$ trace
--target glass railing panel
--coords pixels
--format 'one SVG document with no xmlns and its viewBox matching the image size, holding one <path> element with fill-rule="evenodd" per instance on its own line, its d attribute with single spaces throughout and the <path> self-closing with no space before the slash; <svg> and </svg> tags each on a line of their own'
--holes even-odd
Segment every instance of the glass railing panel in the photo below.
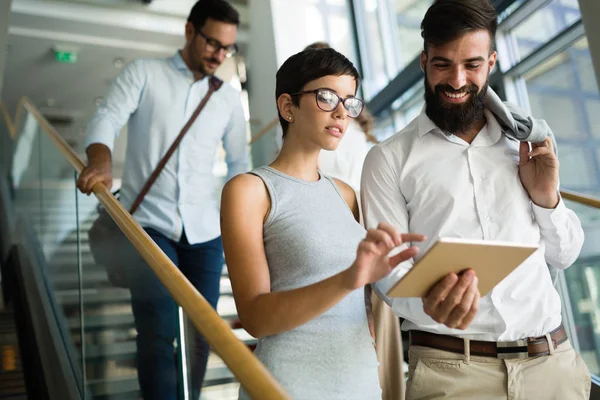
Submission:
<svg viewBox="0 0 600 400">
<path fill-rule="evenodd" d="M 563 301 L 563 320 L 569 331 L 569 335 L 574 346 L 579 352 L 593 375 L 600 376 L 600 209 L 594 208 L 570 201 L 566 201 L 567 206 L 575 212 L 581 221 L 585 234 L 585 242 L 578 260 L 561 275 L 560 284 Z"/>
<path fill-rule="evenodd" d="M 254 168 L 271 163 L 277 156 L 282 144 L 282 131 L 279 123 L 273 125 L 269 123 L 265 126 L 259 126 L 255 123 L 252 127 L 254 132 L 251 141 L 251 163 Z M 267 132 L 263 132 L 262 129 L 269 129 Z M 269 125 L 271 125 L 270 130 Z"/>
<path fill-rule="evenodd" d="M 122 398 L 139 398 L 139 386 L 137 378 L 136 355 L 136 333 L 131 306 L 131 296 L 128 289 L 113 286 L 109 281 L 105 268 L 94 260 L 89 244 L 89 231 L 98 214 L 98 202 L 95 196 L 88 196 L 78 193 L 78 208 L 80 248 L 81 254 L 83 335 L 86 339 L 84 353 L 87 385 L 92 399 L 103 399 L 111 396 L 125 396 Z"/>
<path fill-rule="evenodd" d="M 69 345 L 73 368 L 77 373 L 86 399 L 140 398 L 136 366 L 136 334 L 129 290 L 115 287 L 110 284 L 104 267 L 96 264 L 89 246 L 89 232 L 98 214 L 96 196 L 84 196 L 77 192 L 74 169 L 81 169 L 82 162 L 33 106 L 25 101 L 12 166 L 12 175 L 16 190 L 16 202 L 19 213 L 28 215 L 40 245 L 40 252 L 45 260 L 44 271 L 57 318 L 64 327 L 64 342 Z M 100 189 L 97 197 L 105 199 L 104 203 L 132 241 L 145 249 L 140 251 L 148 258 L 153 260 L 153 269 L 162 268 L 171 278 L 163 281 L 175 298 L 189 310 L 195 309 L 193 318 L 195 326 L 202 326 L 201 321 L 208 321 L 208 326 L 222 324 L 215 314 L 203 307 L 201 299 L 187 289 L 186 282 L 176 273 L 170 271 L 171 267 L 163 254 L 148 245 L 144 236 L 129 234 L 139 228 L 125 211 L 115 207 L 113 199 L 107 200 L 107 193 Z M 216 344 L 233 369 L 241 376 L 253 379 L 249 386 L 257 392 L 265 393 L 265 398 L 286 398 L 283 392 L 262 369 L 260 364 L 227 330 L 222 330 L 223 338 L 228 340 L 226 345 Z M 223 386 L 225 391 L 233 393 L 237 387 L 232 373 L 225 368 L 214 371 L 209 364 L 205 383 L 214 386 L 206 390 L 213 396 L 202 396 L 204 400 L 220 398 L 215 386 Z M 258 372 L 256 376 L 247 375 L 249 370 L 241 368 L 251 363 Z M 185 372 L 184 363 L 177 368 L 182 383 Z M 179 391 L 183 398 L 191 398 L 188 384 L 185 391 Z M 222 304 L 234 304 L 230 295 L 228 303 L 221 302 L 217 311 L 224 313 Z M 224 181 L 224 174 L 217 168 L 215 174 Z M 241 339 L 249 339 L 241 332 Z M 223 279 L 229 281 L 225 273 Z"/>
<path fill-rule="evenodd" d="M 11 127 L 9 125 L 11 124 L 10 117 L 3 104 L 0 103 L 0 168 L 4 174 L 8 172 L 12 158 L 13 144 L 13 140 L 12 135 L 10 131 Z"/>
<path fill-rule="evenodd" d="M 209 350 L 204 378 L 201 391 L 201 400 L 237 399 L 240 385 L 231 371 L 220 357 L 214 351 Z M 180 323 L 180 331 L 185 333 L 182 337 L 181 347 L 178 352 L 179 361 L 182 365 L 184 374 L 180 375 L 181 382 L 190 394 L 194 394 L 198 383 L 193 382 L 195 372 L 200 368 L 198 363 L 194 364 L 198 353 L 196 349 L 196 330 L 188 316 L 183 310 L 179 307 Z M 217 306 L 217 311 L 221 318 L 225 320 L 232 329 L 237 338 L 253 351 L 257 341 L 242 328 L 238 316 L 226 267 L 224 264 L 220 281 L 220 294 Z"/>
<path fill-rule="evenodd" d="M 42 260 L 44 283 L 50 294 L 54 315 L 61 329 L 65 346 L 73 371 L 79 382 L 80 387 L 84 388 L 82 363 L 80 357 L 82 338 L 78 329 L 81 325 L 80 300 L 79 244 L 77 238 L 71 235 L 78 231 L 77 200 L 73 169 L 31 113 L 23 109 L 13 153 L 11 175 L 14 188 L 14 203 L 17 212 L 28 220 L 31 225 L 39 243 Z M 72 302 L 65 302 L 66 298 L 72 299 Z"/>
</svg>

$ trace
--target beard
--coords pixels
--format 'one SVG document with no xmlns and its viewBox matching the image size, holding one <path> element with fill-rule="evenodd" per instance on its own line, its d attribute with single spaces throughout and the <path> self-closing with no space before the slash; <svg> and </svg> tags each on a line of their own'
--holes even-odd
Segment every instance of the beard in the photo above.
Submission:
<svg viewBox="0 0 600 400">
<path fill-rule="evenodd" d="M 432 91 L 426 74 L 425 72 L 425 92 L 426 114 L 445 134 L 454 134 L 459 135 L 466 132 L 475 124 L 485 119 L 484 111 L 486 106 L 485 96 L 488 88 L 488 80 L 480 91 L 476 85 L 468 85 L 456 90 L 449 85 L 445 84 L 436 85 Z M 470 96 L 465 103 L 457 104 L 448 103 L 442 99 L 442 92 L 455 93 L 466 93 Z"/>
<path fill-rule="evenodd" d="M 194 72 L 197 72 L 205 76 L 208 75 L 213 75 L 208 70 L 204 63 L 203 59 L 202 54 L 197 51 L 197 46 L 194 38 L 194 43 L 188 47 L 188 55 L 192 65 L 191 68 Z M 220 64 L 219 60 L 211 57 L 204 60 L 206 63 L 210 62 L 214 62 Z"/>
</svg>

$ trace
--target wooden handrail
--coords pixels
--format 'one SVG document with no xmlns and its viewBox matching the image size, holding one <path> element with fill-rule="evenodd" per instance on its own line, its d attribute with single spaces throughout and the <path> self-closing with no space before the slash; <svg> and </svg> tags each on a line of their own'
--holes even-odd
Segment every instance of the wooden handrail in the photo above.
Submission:
<svg viewBox="0 0 600 400">
<path fill-rule="evenodd" d="M 4 118 L 8 131 L 10 135 L 13 140 L 16 138 L 16 128 L 8 112 L 4 103 L 0 101 L 0 112 Z"/>
<path fill-rule="evenodd" d="M 106 187 L 101 182 L 94 186 L 93 191 L 97 198 L 168 290 L 176 301 L 185 311 L 198 331 L 202 334 L 213 349 L 223 360 L 252 398 L 274 400 L 289 399 L 283 388 L 270 374 L 264 366 L 234 334 L 225 321 L 219 317 L 212 307 L 162 251 Z M 28 99 L 23 98 L 21 104 L 38 122 L 43 131 L 49 136 L 58 149 L 79 174 L 85 165 L 81 159 Z"/>
<path fill-rule="evenodd" d="M 263 136 L 267 134 L 269 132 L 276 126 L 279 121 L 279 117 L 277 117 L 274 119 L 262 128 L 256 135 L 252 136 L 250 141 L 249 144 L 253 144 L 254 143 Z"/>
<path fill-rule="evenodd" d="M 591 207 L 600 209 L 600 199 L 595 198 L 567 190 L 562 189 L 560 192 L 562 197 L 565 199 Z"/>
</svg>

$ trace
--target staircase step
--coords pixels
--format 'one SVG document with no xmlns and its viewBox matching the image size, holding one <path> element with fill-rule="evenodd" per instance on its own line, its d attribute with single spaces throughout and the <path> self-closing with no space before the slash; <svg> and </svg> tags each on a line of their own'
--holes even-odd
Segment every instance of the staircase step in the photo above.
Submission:
<svg viewBox="0 0 600 400">
<path fill-rule="evenodd" d="M 58 248 L 54 251 L 53 257 L 65 255 L 70 255 L 75 254 L 78 250 L 78 245 L 75 236 L 73 241 L 66 241 L 67 239 L 63 240 Z M 91 254 L 91 250 L 89 246 L 89 242 L 85 241 L 86 242 L 80 242 L 79 249 L 83 254 Z"/>
<path fill-rule="evenodd" d="M 95 270 L 83 271 L 82 276 L 83 286 L 87 288 L 102 286 L 109 286 L 110 284 L 105 270 L 101 269 L 93 269 Z M 73 272 L 54 274 L 51 279 L 53 285 L 56 290 L 77 288 L 79 284 L 79 277 L 74 268 Z"/>
<path fill-rule="evenodd" d="M 101 293 L 115 287 L 113 287 L 108 280 L 107 272 L 103 267 L 96 264 L 82 266 L 82 278 L 84 290 L 84 303 L 95 300 L 89 299 L 85 295 L 85 291 L 92 291 L 97 290 L 98 296 L 102 296 Z M 79 285 L 78 267 L 73 266 L 69 268 L 64 266 L 61 268 L 63 272 L 53 273 L 51 280 L 56 291 L 74 291 Z M 220 286 L 220 290 L 221 296 L 232 296 L 232 290 L 230 281 L 226 276 L 222 275 Z M 77 292 L 73 292 L 73 296 L 78 297 Z"/>
<path fill-rule="evenodd" d="M 134 318 L 132 314 L 113 314 L 111 315 L 95 315 L 85 316 L 84 321 L 84 328 L 86 333 L 119 329 L 123 330 L 134 329 Z M 67 321 L 70 330 L 80 330 L 80 317 L 71 317 Z M 219 316 L 229 323 L 234 324 L 238 319 L 237 314 L 228 314 Z M 240 336 L 240 339 L 244 339 L 250 342 L 253 341 L 251 337 L 244 336 Z"/>
<path fill-rule="evenodd" d="M 36 231 L 40 231 L 47 235 L 61 233 L 65 232 L 65 224 L 68 224 L 71 230 L 71 234 L 75 235 L 76 224 L 76 220 L 73 214 L 72 218 L 62 218 L 54 220 L 47 220 L 38 218 L 34 218 L 30 217 L 30 219 L 32 226 Z M 87 236 L 87 232 L 92 228 L 93 221 L 85 222 L 80 222 L 78 226 L 80 232 L 81 232 Z"/>
<path fill-rule="evenodd" d="M 78 305 L 82 299 L 85 308 L 86 307 L 108 304 L 117 304 L 124 303 L 129 304 L 131 300 L 131 296 L 129 290 L 120 288 L 110 287 L 105 288 L 95 288 L 83 289 L 81 295 L 77 289 L 71 290 L 56 291 L 56 296 L 58 303 L 65 307 Z"/>
<path fill-rule="evenodd" d="M 85 351 L 86 363 L 95 362 L 103 362 L 109 359 L 112 360 L 117 360 L 130 359 L 134 357 L 136 352 L 136 345 L 134 341 L 98 345 L 87 345 Z"/>
<path fill-rule="evenodd" d="M 62 241 L 61 245 L 76 245 L 77 241 L 77 237 L 73 232 L 72 234 L 68 236 Z M 89 239 L 87 233 L 87 231 L 82 231 L 80 237 L 80 243 L 86 244 L 89 249 Z"/>
<path fill-rule="evenodd" d="M 85 316 L 84 321 L 84 328 L 86 333 L 88 332 L 105 330 L 110 329 L 132 329 L 134 326 L 134 318 L 132 314 L 117 314 L 115 315 L 99 315 Z M 80 318 L 68 318 L 68 325 L 71 330 L 80 329 Z"/>
<path fill-rule="evenodd" d="M 77 217 L 75 213 L 75 206 L 74 208 L 54 212 L 44 209 L 39 212 L 28 212 L 30 220 L 34 223 L 43 223 L 47 226 L 57 225 L 62 223 L 66 223 L 73 224 L 77 223 Z M 83 226 L 90 226 L 95 221 L 91 220 L 81 220 L 80 218 L 79 223 L 80 227 Z"/>
<path fill-rule="evenodd" d="M 77 253 L 74 251 L 69 253 L 65 252 L 59 252 L 54 254 L 47 260 L 51 268 L 62 268 L 70 266 L 76 267 L 78 264 L 78 258 Z M 81 261 L 83 266 L 89 265 L 96 264 L 91 251 L 89 252 L 82 252 Z"/>
<path fill-rule="evenodd" d="M 109 304 L 130 303 L 131 297 L 129 290 L 110 286 L 111 287 L 91 288 L 84 288 L 81 294 L 78 289 L 60 290 L 56 290 L 56 296 L 58 303 L 65 307 L 78 305 L 82 299 L 85 307 Z M 220 296 L 232 296 L 231 282 L 227 278 L 223 277 L 220 283 Z M 100 274 L 100 269 L 95 273 Z M 83 273 L 85 277 L 86 272 Z"/>
<path fill-rule="evenodd" d="M 107 360 L 125 360 L 134 358 L 136 351 L 136 345 L 134 341 L 127 341 L 123 342 L 97 345 L 90 345 L 86 346 L 86 363 L 90 364 L 91 363 L 104 362 Z M 246 332 L 242 330 L 234 330 L 235 335 L 248 346 L 252 347 L 257 344 L 257 340 L 251 336 Z"/>
<path fill-rule="evenodd" d="M 137 394 L 139 391 L 139 386 L 137 378 L 114 378 L 106 380 L 102 379 L 92 380 L 88 380 L 88 385 L 95 399 L 99 399 L 104 397 L 116 395 L 125 395 L 129 393 Z M 209 369 L 207 370 L 203 386 L 210 386 L 219 385 L 236 381 L 235 377 L 228 368 L 224 367 Z"/>
</svg>

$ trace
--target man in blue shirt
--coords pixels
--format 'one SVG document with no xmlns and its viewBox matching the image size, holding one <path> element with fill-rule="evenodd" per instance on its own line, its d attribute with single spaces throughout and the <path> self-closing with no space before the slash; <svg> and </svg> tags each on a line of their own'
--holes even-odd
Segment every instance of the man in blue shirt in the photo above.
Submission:
<svg viewBox="0 0 600 400">
<path fill-rule="evenodd" d="M 129 64 L 115 80 L 109 92 L 88 125 L 86 139 L 88 164 L 79 177 L 78 188 L 88 195 L 96 183 L 101 182 L 110 188 L 112 184 L 111 155 L 114 142 L 123 126 L 128 123 L 128 143 L 121 189 L 121 200 L 125 208 L 131 207 L 140 190 L 207 92 L 210 77 L 226 58 L 237 52 L 235 41 L 240 16 L 225 0 L 199 0 L 191 10 L 185 29 L 186 41 L 184 48 L 171 57 L 164 59 L 138 59 Z M 218 183 L 212 172 L 217 149 L 221 141 L 226 152 L 228 178 L 247 171 L 248 155 L 245 119 L 239 92 L 226 82 L 210 99 L 188 132 L 133 216 L 214 308 L 217 304 L 223 260 L 217 201 Z M 176 303 L 147 265 L 132 265 L 128 275 L 132 276 L 130 287 L 137 335 L 137 361 L 140 386 L 144 400 L 175 400 L 177 396 L 177 382 L 173 343 L 177 329 Z M 198 399 L 205 371 L 209 348 L 201 336 L 197 334 L 191 370 L 193 398 Z"/>
</svg>

